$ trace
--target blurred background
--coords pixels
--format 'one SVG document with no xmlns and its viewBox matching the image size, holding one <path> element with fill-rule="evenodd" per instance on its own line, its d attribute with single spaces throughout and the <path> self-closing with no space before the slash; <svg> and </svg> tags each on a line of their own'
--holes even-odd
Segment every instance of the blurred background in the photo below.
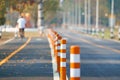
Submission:
<svg viewBox="0 0 120 80">
<path fill-rule="evenodd" d="M 43 10 L 44 22 L 45 26 L 54 28 L 55 27 L 61 27 L 74 29 L 78 29 L 78 27 L 83 32 L 92 34 L 92 32 L 99 33 L 99 31 L 103 31 L 107 32 L 113 36 L 113 32 L 114 34 L 114 35 L 119 33 L 120 27 L 120 4 L 119 6 L 120 0 L 43 0 Z M 0 3 L 0 23 L 1 27 L 14 27 L 16 26 L 16 22 L 20 14 L 24 15 L 27 21 L 27 28 L 37 28 L 38 12 L 38 7 L 39 3 L 37 3 L 41 0 L 1 0 Z"/>
<path fill-rule="evenodd" d="M 44 7 L 44 11 L 45 23 L 48 24 L 57 25 L 62 24 L 63 20 L 65 21 L 67 26 L 67 22 L 69 25 L 71 20 L 71 23 L 75 17 L 76 21 L 73 21 L 80 25 L 82 24 L 83 26 L 85 22 L 85 19 L 86 13 L 88 16 L 86 18 L 90 18 L 91 19 L 87 20 L 87 24 L 89 27 L 89 24 L 94 25 L 96 24 L 96 17 L 97 17 L 96 13 L 97 1 L 99 2 L 98 5 L 99 21 L 99 25 L 102 26 L 111 26 L 109 22 L 110 22 L 110 19 L 114 20 L 113 23 L 116 27 L 120 24 L 120 8 L 119 4 L 120 0 L 43 0 Z M 16 21 L 19 16 L 19 14 L 23 13 L 25 16 L 27 20 L 28 24 L 27 24 L 28 26 L 26 27 L 36 27 L 37 17 L 37 9 L 38 1 L 40 0 L 1 0 L 0 3 L 0 23 L 1 25 L 5 24 L 10 25 L 14 27 L 16 23 Z M 112 4 L 113 2 L 113 10 L 111 14 Z M 63 17 L 63 12 L 64 14 L 64 20 Z"/>
</svg>

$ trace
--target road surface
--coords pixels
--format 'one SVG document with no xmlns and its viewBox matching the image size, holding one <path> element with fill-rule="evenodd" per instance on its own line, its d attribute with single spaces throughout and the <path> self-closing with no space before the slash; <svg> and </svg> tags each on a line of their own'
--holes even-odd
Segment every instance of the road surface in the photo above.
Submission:
<svg viewBox="0 0 120 80">
<path fill-rule="evenodd" d="M 8 43 L 4 45 L 0 46 L 0 58 L 2 63 L 2 60 L 6 58 L 8 56 L 14 53 L 15 53 L 8 61 L 3 64 L 0 63 L 1 64 L 0 69 L 0 80 L 53 80 L 53 73 L 51 59 L 49 44 L 48 43 L 47 38 L 31 38 L 27 39 L 27 38 L 22 40 L 20 39 L 15 39 Z M 18 51 L 16 54 L 15 51 L 16 51 L 18 50 Z"/>
<path fill-rule="evenodd" d="M 42 38 L 38 37 L 40 38 L 28 38 L 21 40 L 19 39 L 15 39 L 7 43 L 8 44 L 2 45 L 0 47 L 0 60 L 1 58 L 0 65 L 0 80 L 53 80 L 54 74 L 52 62 L 51 53 L 48 41 L 46 37 Z M 80 46 L 80 50 L 81 66 L 81 80 L 119 80 L 120 78 L 120 42 L 113 41 L 111 40 L 107 40 L 95 38 L 82 34 L 78 32 L 64 29 L 56 29 L 58 33 L 67 39 L 67 72 L 68 80 L 70 77 L 70 69 L 69 65 L 70 59 L 70 55 L 69 50 L 71 45 L 78 45 Z M 6 59 L 7 55 L 11 57 L 7 57 L 11 59 L 7 60 Z M 10 56 L 11 54 L 12 56 L 12 57 Z M 16 54 L 15 52 L 16 50 Z"/>
<path fill-rule="evenodd" d="M 120 80 L 120 42 L 116 41 L 107 40 L 96 38 L 91 37 L 72 30 L 70 31 L 64 30 L 66 29 L 60 30 L 58 28 L 57 32 L 58 30 L 60 34 L 61 34 L 66 38 L 67 38 L 68 43 L 67 48 L 67 57 L 68 63 L 66 64 L 69 64 L 69 49 L 71 45 L 79 45 L 80 47 L 80 51 L 81 51 L 80 55 L 81 61 L 81 80 Z M 68 75 L 67 73 L 68 77 L 70 75 L 69 70 L 69 66 L 68 69 Z"/>
</svg>

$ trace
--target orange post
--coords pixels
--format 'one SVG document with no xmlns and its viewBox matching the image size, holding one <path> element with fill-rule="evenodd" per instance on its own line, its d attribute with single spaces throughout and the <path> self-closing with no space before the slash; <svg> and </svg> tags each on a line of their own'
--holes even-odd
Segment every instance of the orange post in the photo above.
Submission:
<svg viewBox="0 0 120 80">
<path fill-rule="evenodd" d="M 60 40 L 63 38 L 60 36 L 58 36 L 56 44 L 56 52 L 57 50 L 56 54 L 57 56 L 56 55 L 57 65 L 57 71 L 60 72 Z"/>
<path fill-rule="evenodd" d="M 61 40 L 61 44 L 60 57 L 60 80 L 66 80 L 66 42 L 68 42 L 64 39 Z"/>
<path fill-rule="evenodd" d="M 70 80 L 80 80 L 80 47 L 78 46 L 71 46 L 70 49 Z"/>
</svg>

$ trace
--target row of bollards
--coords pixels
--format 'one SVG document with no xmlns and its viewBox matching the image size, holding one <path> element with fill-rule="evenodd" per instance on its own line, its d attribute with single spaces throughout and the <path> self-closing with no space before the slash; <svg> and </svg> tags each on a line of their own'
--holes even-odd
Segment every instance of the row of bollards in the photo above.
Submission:
<svg viewBox="0 0 120 80">
<path fill-rule="evenodd" d="M 83 30 L 80 30 L 84 33 L 86 33 L 97 36 L 98 37 L 100 33 L 103 40 L 105 37 L 105 29 L 104 28 L 98 29 L 93 28 L 89 29 L 80 28 Z M 110 33 L 106 34 L 108 35 L 109 34 L 110 38 L 110 39 L 114 39 L 116 36 L 113 28 L 111 28 L 110 31 Z M 118 30 L 118 38 L 120 41 L 120 27 Z"/>
<path fill-rule="evenodd" d="M 57 70 L 56 70 L 60 75 L 60 80 L 66 80 L 66 66 L 67 68 L 66 63 L 67 59 L 66 58 L 67 55 L 66 54 L 67 48 L 66 50 L 67 40 L 65 38 L 61 38 L 63 37 L 58 34 L 58 33 L 51 29 L 49 29 L 48 32 L 48 39 L 51 47 L 53 47 L 50 49 L 53 49 L 55 60 L 56 58 Z M 80 48 L 81 47 L 74 45 L 70 47 L 70 80 L 80 80 Z"/>
</svg>

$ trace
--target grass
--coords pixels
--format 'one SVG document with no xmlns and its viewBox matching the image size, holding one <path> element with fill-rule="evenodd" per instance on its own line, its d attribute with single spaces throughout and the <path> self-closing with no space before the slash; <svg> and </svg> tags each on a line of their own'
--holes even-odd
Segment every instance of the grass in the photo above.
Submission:
<svg viewBox="0 0 120 80">
<path fill-rule="evenodd" d="M 2 32 L 2 35 L 0 40 L 0 44 L 9 39 L 13 38 L 14 37 L 14 33 L 10 32 Z"/>
<path fill-rule="evenodd" d="M 40 37 L 39 33 L 37 32 L 25 32 L 25 37 Z"/>
<path fill-rule="evenodd" d="M 106 28 L 104 32 L 104 39 L 111 39 L 110 36 L 110 29 L 108 28 Z M 114 38 L 112 39 L 118 40 L 118 28 L 114 29 Z M 102 34 L 100 31 L 99 36 L 101 38 L 103 37 L 101 36 Z"/>
<path fill-rule="evenodd" d="M 14 33 L 12 32 L 2 32 L 2 38 L 0 40 L 0 44 L 6 41 L 7 40 L 8 40 L 14 37 Z M 39 33 L 37 32 L 25 32 L 25 36 L 26 38 L 31 37 L 40 37 Z"/>
</svg>

